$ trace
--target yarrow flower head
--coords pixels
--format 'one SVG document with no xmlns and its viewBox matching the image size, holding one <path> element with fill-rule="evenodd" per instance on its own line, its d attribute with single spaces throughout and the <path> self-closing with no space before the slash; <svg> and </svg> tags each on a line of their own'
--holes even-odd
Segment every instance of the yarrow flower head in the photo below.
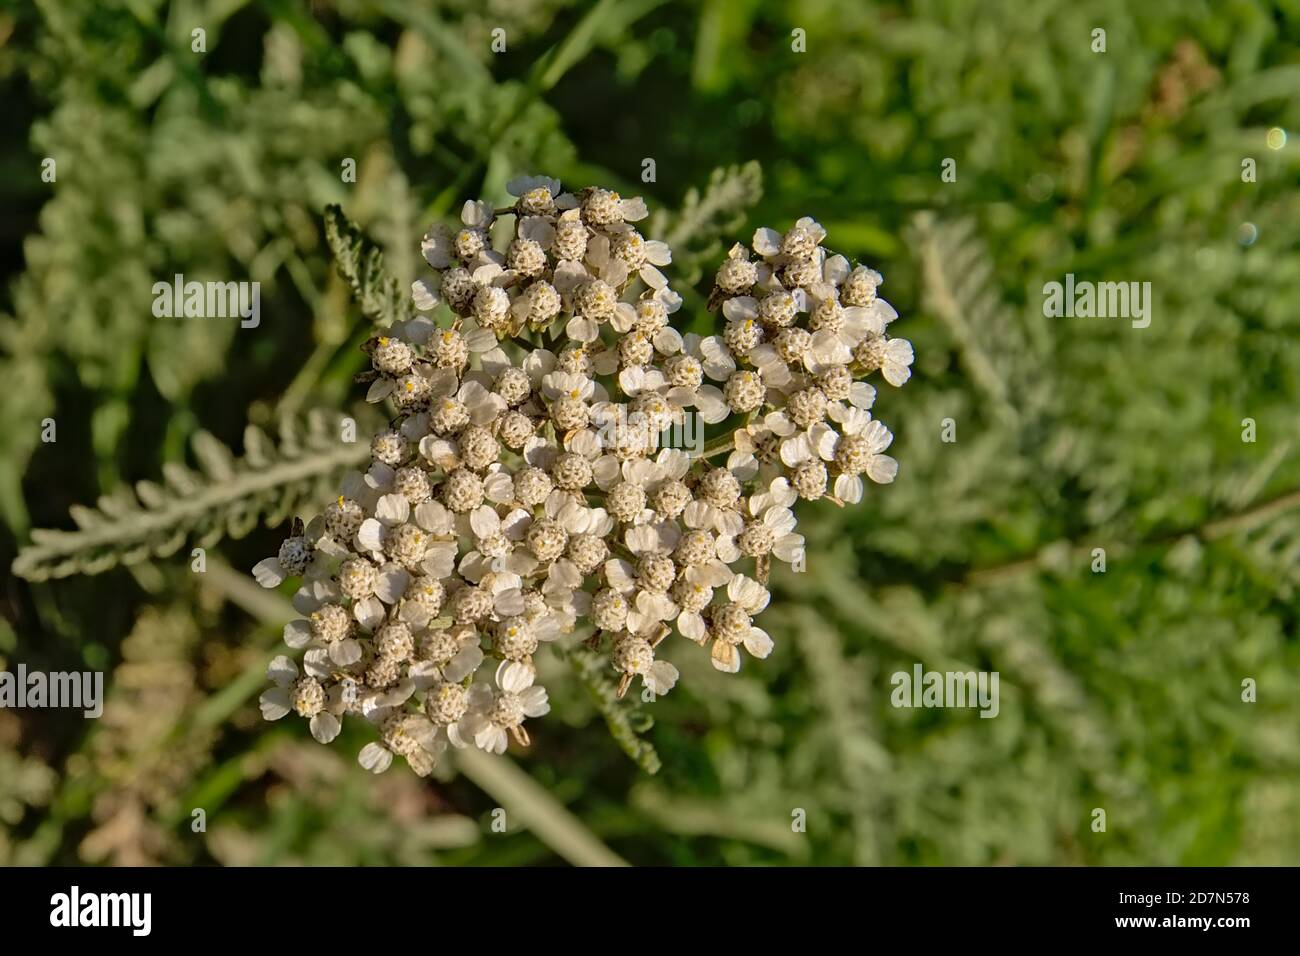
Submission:
<svg viewBox="0 0 1300 956">
<path fill-rule="evenodd" d="M 767 584 L 772 560 L 801 565 L 804 545 L 795 514 L 799 499 L 858 502 L 868 483 L 889 483 L 897 473 L 890 430 L 874 417 L 874 375 L 895 388 L 910 378 L 912 346 L 887 332 L 898 313 L 878 294 L 884 277 L 825 248 L 826 229 L 806 216 L 783 232 L 760 227 L 748 246 L 734 244 L 717 271 L 708 307 L 719 317 L 713 335 L 683 334 L 672 325 L 682 303 L 662 270 L 672 263 L 671 249 L 638 229 L 648 212 L 642 199 L 595 187 L 569 191 L 551 177 L 525 177 L 509 182 L 510 206 L 467 200 L 455 226 L 434 225 L 420 244 L 432 272 L 411 286 L 418 318 L 396 324 L 366 343 L 368 401 L 387 405 L 394 418 L 371 442 L 370 467 L 347 477 L 336 500 L 308 524 L 297 520 L 276 555 L 257 564 L 253 575 L 266 588 L 301 579 L 284 642 L 303 658 L 276 657 L 260 707 L 267 720 L 298 714 L 320 742 L 332 742 L 350 717 L 370 723 L 377 738 L 358 755 L 361 765 L 380 773 L 400 756 L 419 774 L 428 774 L 445 748 L 475 746 L 494 753 L 530 742 L 530 725 L 551 709 L 535 661 L 553 643 L 584 639 L 605 653 L 620 696 L 637 680 L 653 696 L 669 693 L 680 673 L 661 653 L 674 633 L 705 648 L 718 671 L 736 672 L 745 656 L 767 658 L 775 641 L 756 621 L 771 599 Z M 695 454 L 659 446 L 659 437 L 692 421 L 714 432 Z"/>
</svg>

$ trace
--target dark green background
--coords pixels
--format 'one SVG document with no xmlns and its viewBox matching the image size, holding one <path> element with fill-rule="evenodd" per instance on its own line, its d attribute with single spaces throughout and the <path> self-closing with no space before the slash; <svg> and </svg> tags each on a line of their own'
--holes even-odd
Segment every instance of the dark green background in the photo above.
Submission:
<svg viewBox="0 0 1300 956">
<path fill-rule="evenodd" d="M 187 547 L 154 562 L 40 582 L 5 580 L 0 650 L 5 666 L 109 670 L 109 710 L 97 724 L 52 711 L 0 712 L 0 862 L 315 862 L 524 864 L 581 858 L 595 839 L 634 864 L 1293 864 L 1300 860 L 1300 710 L 1295 588 L 1300 581 L 1297 318 L 1300 313 L 1300 151 L 1269 130 L 1300 129 L 1300 2 L 849 2 L 466 0 L 439 2 L 108 2 L 37 0 L 0 11 L 0 270 L 0 558 L 6 568 L 34 527 L 72 528 L 68 510 L 194 457 L 189 440 L 204 429 L 241 455 L 244 425 L 354 402 L 358 316 L 324 249 L 321 209 L 336 200 L 386 247 L 390 267 L 409 283 L 423 229 L 473 195 L 501 200 L 506 179 L 533 172 L 619 188 L 671 213 L 719 167 L 759 163 L 763 193 L 724 178 L 717 217 L 661 219 L 683 229 L 677 272 L 697 321 L 721 244 L 811 214 L 829 228 L 828 246 L 877 267 L 918 357 L 906 388 L 883 386 L 874 412 L 894 430 L 900 477 L 853 508 L 804 507 L 809 573 L 779 577 L 765 622 L 777 650 L 728 678 L 685 641 L 668 649 L 684 676 L 644 734 L 664 766 L 650 777 L 623 755 L 565 663 L 543 672 L 555 709 L 514 761 L 543 788 L 463 774 L 423 783 L 401 767 L 376 781 L 354 764 L 362 733 L 322 749 L 298 725 L 262 723 L 254 701 L 279 631 L 244 573 L 283 533 L 262 527 L 212 548 L 206 575 L 190 573 Z M 262 281 L 262 326 L 152 318 L 149 288 L 170 275 Z M 892 709 L 889 676 L 920 661 L 929 669 L 992 669 L 1001 673 L 1001 715 Z M 1042 317 L 1042 285 L 1070 273 L 1096 281 L 1150 281 L 1153 323 Z M 564 805 L 587 834 L 553 834 Z M 493 808 L 511 807 L 506 835 L 491 831 Z M 358 160 L 358 183 L 340 182 L 342 158 Z M 57 159 L 57 183 L 40 181 L 42 158 Z M 206 809 L 207 833 L 190 831 L 191 808 Z M 57 421 L 57 443 L 39 441 L 44 418 Z M 207 53 L 189 49 L 196 26 L 206 29 Z M 656 160 L 656 182 L 640 182 L 643 158 Z M 1106 549 L 1107 571 L 1092 573 L 1092 549 Z M 957 160 L 956 183 L 939 179 L 946 157 Z M 496 27 L 506 29 L 507 52 L 489 50 Z M 1257 682 L 1258 702 L 1241 701 L 1244 679 Z M 1256 160 L 1257 182 L 1242 182 L 1244 158 Z"/>
</svg>

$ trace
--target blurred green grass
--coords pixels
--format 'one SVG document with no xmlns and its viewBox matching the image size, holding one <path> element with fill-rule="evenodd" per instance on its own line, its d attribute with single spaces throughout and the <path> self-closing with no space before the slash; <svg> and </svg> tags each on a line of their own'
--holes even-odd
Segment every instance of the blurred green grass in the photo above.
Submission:
<svg viewBox="0 0 1300 956">
<path fill-rule="evenodd" d="M 906 389 L 882 388 L 876 411 L 894 431 L 900 477 L 853 509 L 807 508 L 808 574 L 779 577 L 768 622 L 776 653 L 725 678 L 691 645 L 669 650 L 684 679 L 649 711 L 662 770 L 648 777 L 621 753 L 571 669 L 542 674 L 557 704 L 519 764 L 542 788 L 503 835 L 492 830 L 493 812 L 527 786 L 448 771 L 431 785 L 398 770 L 374 781 L 340 749 L 261 721 L 252 702 L 275 637 L 273 608 L 251 606 L 235 572 L 191 575 L 185 558 L 48 582 L 6 581 L 0 659 L 36 667 L 110 669 L 110 707 L 95 725 L 49 712 L 0 712 L 0 862 L 532 864 L 581 857 L 590 835 L 628 862 L 656 864 L 1282 864 L 1300 860 L 1300 705 L 1295 600 L 1300 539 L 1296 419 L 1300 212 L 1296 139 L 1271 149 L 1269 130 L 1300 128 L 1300 2 L 927 2 L 923 3 L 447 0 L 421 6 L 369 1 L 38 2 L 0 16 L 0 82 L 9 117 L 0 153 L 4 284 L 0 297 L 0 550 L 6 567 L 33 527 L 69 527 L 68 510 L 181 461 L 199 428 L 242 452 L 244 422 L 349 403 L 357 360 L 347 291 L 327 265 L 320 210 L 338 201 L 379 240 L 400 280 L 414 275 L 419 232 L 469 194 L 495 195 L 519 171 L 610 184 L 672 210 L 718 166 L 760 162 L 765 191 L 732 239 L 809 214 L 828 225 L 830 246 L 879 268 L 918 360 Z M 158 323 L 148 313 L 151 281 L 174 272 L 260 279 L 266 319 L 255 335 L 208 323 Z M 892 709 L 888 676 L 921 660 L 928 669 L 989 668 L 1002 674 L 1001 715 Z M 1041 285 L 1070 273 L 1097 280 L 1152 282 L 1153 325 L 1041 317 Z M 276 531 L 261 529 L 219 548 L 230 568 L 245 569 L 275 545 Z M 701 249 L 683 263 L 707 297 Z M 40 181 L 42 158 L 58 160 L 57 183 Z M 43 418 L 57 421 L 58 443 L 39 442 Z M 207 30 L 207 53 L 190 52 L 193 27 Z M 355 185 L 338 177 L 344 157 L 358 160 Z M 1258 682 L 1258 703 L 1241 702 L 1242 679 Z M 208 810 L 207 832 L 190 829 L 193 807 Z M 654 158 L 658 180 L 641 184 L 642 159 Z M 490 52 L 494 28 L 506 29 L 507 51 Z M 1095 807 L 1107 810 L 1107 832 L 1090 830 Z M 1107 30 L 1107 52 L 1091 51 L 1094 28 Z M 1245 157 L 1257 161 L 1257 182 L 1241 181 Z M 1257 422 L 1258 441 L 1241 441 L 1244 418 Z M 1090 570 L 1096 547 L 1107 551 L 1105 574 Z"/>
</svg>

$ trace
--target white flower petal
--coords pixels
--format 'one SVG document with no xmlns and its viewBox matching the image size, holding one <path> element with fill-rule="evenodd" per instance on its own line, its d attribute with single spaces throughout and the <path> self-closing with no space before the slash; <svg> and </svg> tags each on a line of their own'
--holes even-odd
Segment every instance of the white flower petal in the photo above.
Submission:
<svg viewBox="0 0 1300 956">
<path fill-rule="evenodd" d="M 259 708 L 264 719 L 272 721 L 281 719 L 291 711 L 288 690 L 283 687 L 273 687 L 263 692 L 259 698 Z"/>
<path fill-rule="evenodd" d="M 779 255 L 782 235 L 775 230 L 767 227 L 762 227 L 755 231 L 751 244 L 755 251 L 760 255 L 765 257 Z"/>
<path fill-rule="evenodd" d="M 305 619 L 297 619 L 285 625 L 283 632 L 283 638 L 287 646 L 294 649 L 300 649 L 306 646 L 312 640 L 311 624 Z"/>
<path fill-rule="evenodd" d="M 286 579 L 287 575 L 279 563 L 278 559 L 273 557 L 258 562 L 252 570 L 255 579 L 263 588 L 273 588 L 278 586 Z"/>
<path fill-rule="evenodd" d="M 336 738 L 341 730 L 341 722 L 335 715 L 328 712 L 322 711 L 314 716 L 310 722 L 310 730 L 314 739 L 323 744 L 328 744 Z"/>
<path fill-rule="evenodd" d="M 875 388 L 868 383 L 861 381 L 854 381 L 850 387 L 849 401 L 854 407 L 865 410 L 870 409 L 874 404 L 876 393 Z"/>
<path fill-rule="evenodd" d="M 772 639 L 765 631 L 753 626 L 744 641 L 745 649 L 753 656 L 760 659 L 768 657 L 774 646 Z"/>
<path fill-rule="evenodd" d="M 639 197 L 635 197 L 621 200 L 620 205 L 620 209 L 624 220 L 630 222 L 640 221 L 648 216 L 648 209 L 643 199 Z"/>
<path fill-rule="evenodd" d="M 551 711 L 547 693 L 544 687 L 534 685 L 527 688 L 519 694 L 526 717 L 535 718 L 543 716 Z"/>
<path fill-rule="evenodd" d="M 719 640 L 714 640 L 711 650 L 711 662 L 716 669 L 725 673 L 735 673 L 739 671 L 740 656 L 735 646 L 723 642 Z"/>
<path fill-rule="evenodd" d="M 434 284 L 429 279 L 419 279 L 412 283 L 412 297 L 416 308 L 421 311 L 429 311 L 435 308 L 441 301 L 438 291 Z"/>
<path fill-rule="evenodd" d="M 402 568 L 390 565 L 381 570 L 379 574 L 375 592 L 377 597 L 386 604 L 395 604 L 401 597 L 405 591 L 410 581 L 410 574 Z"/>
<path fill-rule="evenodd" d="M 875 455 L 869 461 L 866 473 L 872 481 L 883 484 L 892 482 L 896 476 L 898 469 L 898 462 L 890 456 L 882 455 Z"/>
<path fill-rule="evenodd" d="M 355 663 L 361 659 L 362 649 L 359 642 L 351 638 L 346 638 L 331 645 L 329 652 L 330 659 L 337 665 L 345 667 Z"/>
<path fill-rule="evenodd" d="M 382 551 L 386 533 L 384 525 L 377 518 L 367 518 L 362 523 L 356 535 L 356 541 L 360 548 L 366 551 Z"/>
<path fill-rule="evenodd" d="M 367 630 L 374 630 L 383 622 L 385 614 L 384 605 L 378 598 L 371 596 L 355 603 L 353 609 L 355 619 Z"/>
<path fill-rule="evenodd" d="M 404 495 L 396 494 L 386 494 L 380 498 L 376 504 L 376 517 L 391 527 L 406 522 L 410 514 L 410 507 L 408 499 Z"/>
<path fill-rule="evenodd" d="M 386 771 L 392 763 L 393 754 L 378 743 L 372 742 L 364 746 L 358 756 L 358 762 L 364 768 L 376 774 Z"/>
<path fill-rule="evenodd" d="M 395 384 L 393 379 L 389 378 L 380 378 L 372 382 L 367 391 L 365 400 L 369 403 L 374 404 L 382 401 L 390 395 L 394 390 Z"/>
<path fill-rule="evenodd" d="M 267 677 L 281 687 L 285 687 L 294 682 L 299 674 L 298 668 L 292 659 L 284 655 L 278 655 L 268 664 Z"/>
<path fill-rule="evenodd" d="M 518 694 L 533 684 L 535 675 L 532 666 L 520 662 L 508 661 L 501 664 L 498 669 L 496 676 L 497 683 L 504 691 Z"/>
<path fill-rule="evenodd" d="M 669 662 L 660 660 L 652 664 L 649 671 L 643 678 L 646 685 L 655 695 L 663 695 L 668 693 L 678 680 L 679 673 L 676 667 Z"/>
<path fill-rule="evenodd" d="M 846 475 L 841 475 L 836 478 L 833 490 L 836 497 L 847 504 L 855 504 L 861 500 L 863 491 L 863 483 L 859 477 Z"/>
</svg>

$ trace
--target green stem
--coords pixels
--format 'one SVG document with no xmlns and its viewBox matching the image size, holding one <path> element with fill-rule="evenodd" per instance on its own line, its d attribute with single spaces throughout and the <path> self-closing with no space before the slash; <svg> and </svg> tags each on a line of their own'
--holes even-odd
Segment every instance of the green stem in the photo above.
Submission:
<svg viewBox="0 0 1300 956">
<path fill-rule="evenodd" d="M 608 867 L 628 866 L 627 862 L 611 850 L 575 816 L 557 802 L 551 794 L 508 758 L 495 756 L 471 747 L 454 752 L 454 760 L 460 770 L 483 791 L 500 802 L 507 814 L 521 822 L 556 853 L 574 865 Z"/>
<path fill-rule="evenodd" d="M 735 433 L 746 426 L 742 425 L 721 435 L 705 446 L 698 458 L 705 459 L 711 458 L 723 453 L 733 451 Z"/>
</svg>

